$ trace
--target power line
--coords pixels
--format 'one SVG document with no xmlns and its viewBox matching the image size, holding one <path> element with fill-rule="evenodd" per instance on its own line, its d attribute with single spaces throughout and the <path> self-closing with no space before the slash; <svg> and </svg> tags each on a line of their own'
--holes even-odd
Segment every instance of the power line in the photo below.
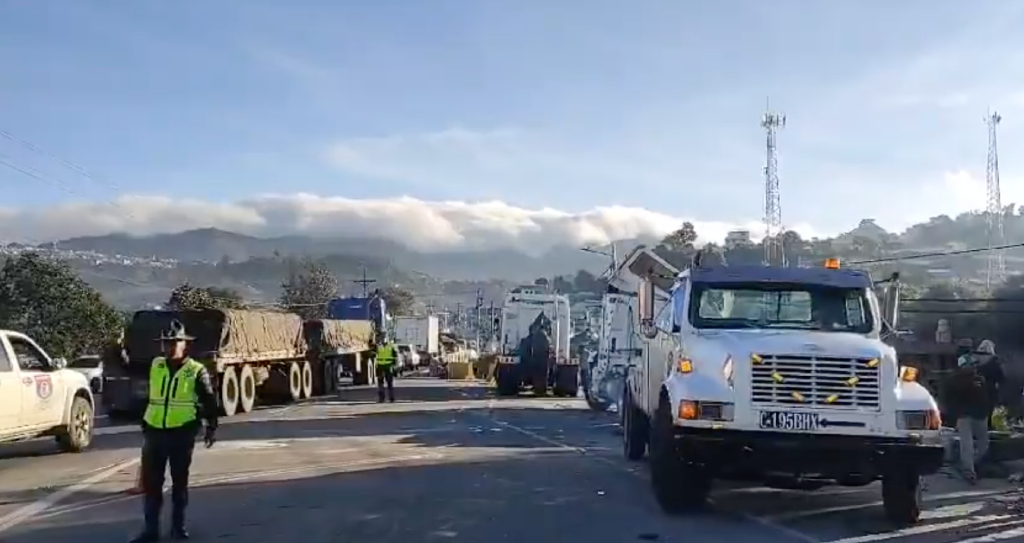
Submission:
<svg viewBox="0 0 1024 543">
<path fill-rule="evenodd" d="M 943 257 L 979 253 L 989 251 L 994 251 L 1019 248 L 1024 247 L 1024 243 L 1015 243 L 990 247 L 983 247 L 959 250 L 933 252 L 910 255 L 896 256 L 850 262 L 850 264 L 857 265 L 893 262 L 908 260 Z"/>
</svg>

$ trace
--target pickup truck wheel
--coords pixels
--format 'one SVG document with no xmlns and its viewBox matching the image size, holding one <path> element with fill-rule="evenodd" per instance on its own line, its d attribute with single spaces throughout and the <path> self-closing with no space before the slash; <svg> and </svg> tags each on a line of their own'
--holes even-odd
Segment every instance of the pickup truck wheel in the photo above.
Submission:
<svg viewBox="0 0 1024 543">
<path fill-rule="evenodd" d="M 646 415 L 634 405 L 631 397 L 627 391 L 622 405 L 623 451 L 626 458 L 631 461 L 638 461 L 642 459 L 647 450 L 649 435 L 649 425 Z"/>
<path fill-rule="evenodd" d="M 85 398 L 75 396 L 71 408 L 69 424 L 58 432 L 56 438 L 58 446 L 63 452 L 77 453 L 81 452 L 91 444 L 94 425 L 94 414 L 92 406 Z"/>
<path fill-rule="evenodd" d="M 293 362 L 289 365 L 288 372 L 288 395 L 290 402 L 296 402 L 302 398 L 302 386 L 303 380 L 302 373 L 302 368 L 298 362 Z"/>
<path fill-rule="evenodd" d="M 313 374 L 312 367 L 309 361 L 306 361 L 301 364 L 301 395 L 302 399 L 310 399 L 313 395 Z"/>
<path fill-rule="evenodd" d="M 239 399 L 239 386 L 237 370 L 233 367 L 228 367 L 221 376 L 220 381 L 220 388 L 219 401 L 222 415 L 228 417 L 235 415 L 238 409 Z"/>
<path fill-rule="evenodd" d="M 650 459 L 651 481 L 656 499 L 664 512 L 670 514 L 676 514 L 699 509 L 706 504 L 711 488 L 711 480 L 703 467 L 688 461 L 683 457 L 676 444 L 670 404 L 667 398 L 662 397 L 652 423 L 650 445 Z"/>
<path fill-rule="evenodd" d="M 920 517 L 922 500 L 922 491 L 921 478 L 912 467 L 907 466 L 899 470 L 893 470 L 882 477 L 883 506 L 887 519 L 900 527 L 917 523 Z"/>
<path fill-rule="evenodd" d="M 256 386 L 254 370 L 251 366 L 245 365 L 240 369 L 238 380 L 238 392 L 239 390 L 238 410 L 244 413 L 249 413 L 254 409 L 256 400 Z"/>
</svg>

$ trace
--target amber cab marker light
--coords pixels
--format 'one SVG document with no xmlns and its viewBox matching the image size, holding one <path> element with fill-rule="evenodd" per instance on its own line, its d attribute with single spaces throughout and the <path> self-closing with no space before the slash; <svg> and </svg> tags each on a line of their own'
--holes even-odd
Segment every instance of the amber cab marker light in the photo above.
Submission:
<svg viewBox="0 0 1024 543">
<path fill-rule="evenodd" d="M 687 374 L 692 373 L 693 369 L 693 365 L 691 360 L 684 358 L 680 358 L 677 363 L 677 368 L 680 373 Z"/>
<path fill-rule="evenodd" d="M 827 269 L 840 269 L 840 260 L 837 258 L 827 258 L 824 263 L 824 267 Z"/>
<path fill-rule="evenodd" d="M 901 366 L 899 372 L 900 380 L 907 382 L 913 382 L 917 380 L 918 374 L 918 369 L 914 367 L 910 366 Z"/>
<path fill-rule="evenodd" d="M 697 406 L 696 402 L 690 401 L 681 401 L 679 408 L 679 418 L 685 420 L 693 420 L 697 418 Z"/>
</svg>

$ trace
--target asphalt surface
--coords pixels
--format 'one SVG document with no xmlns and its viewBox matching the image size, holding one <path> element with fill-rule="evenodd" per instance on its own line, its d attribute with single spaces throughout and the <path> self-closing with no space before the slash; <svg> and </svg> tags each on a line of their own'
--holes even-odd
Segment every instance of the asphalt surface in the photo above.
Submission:
<svg viewBox="0 0 1024 543">
<path fill-rule="evenodd" d="M 588 411 L 582 401 L 545 398 L 497 399 L 481 385 L 415 379 L 399 381 L 399 403 L 377 405 L 370 389 L 346 389 L 337 397 L 284 408 L 269 408 L 225 421 L 214 449 L 197 449 L 193 469 L 189 523 L 195 541 L 411 543 L 441 541 L 476 543 L 585 541 L 589 543 L 648 541 L 701 543 L 867 542 L 922 543 L 1024 541 L 1024 519 L 1005 507 L 1012 488 L 1005 482 L 991 481 L 972 488 L 944 476 L 932 477 L 927 488 L 928 508 L 920 525 L 895 532 L 882 519 L 878 486 L 798 492 L 732 487 L 715 489 L 713 505 L 705 512 L 678 517 L 664 516 L 652 498 L 645 464 L 624 461 L 613 415 Z M 57 455 L 50 440 L 0 447 L 0 540 L 9 543 L 106 543 L 128 540 L 141 526 L 141 498 L 123 494 L 134 480 L 141 436 L 133 426 L 108 425 L 98 430 L 92 451 L 75 455 Z"/>
</svg>

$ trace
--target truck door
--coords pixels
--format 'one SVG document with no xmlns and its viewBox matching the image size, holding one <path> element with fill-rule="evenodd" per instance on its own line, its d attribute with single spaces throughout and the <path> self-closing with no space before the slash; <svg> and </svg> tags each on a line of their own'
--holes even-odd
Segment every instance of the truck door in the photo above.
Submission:
<svg viewBox="0 0 1024 543">
<path fill-rule="evenodd" d="M 0 435 L 12 433 L 16 433 L 26 425 L 21 416 L 22 411 L 23 395 L 29 388 L 22 384 L 18 366 L 12 363 L 5 346 L 0 341 Z"/>
<path fill-rule="evenodd" d="M 63 416 L 65 384 L 62 379 L 62 374 L 52 366 L 49 358 L 33 343 L 17 336 L 8 336 L 7 340 L 18 361 L 22 379 L 22 415 L 26 423 L 31 426 L 50 426 L 59 423 Z"/>
</svg>

